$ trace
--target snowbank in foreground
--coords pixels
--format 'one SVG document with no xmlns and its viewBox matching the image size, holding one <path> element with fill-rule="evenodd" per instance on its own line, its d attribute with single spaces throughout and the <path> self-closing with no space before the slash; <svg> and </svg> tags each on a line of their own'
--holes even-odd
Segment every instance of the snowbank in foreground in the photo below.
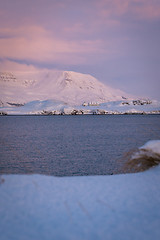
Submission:
<svg viewBox="0 0 160 240">
<path fill-rule="evenodd" d="M 150 141 L 149 141 L 141 147 L 140 146 L 140 150 L 147 151 L 148 153 L 151 152 L 152 152 L 152 153 L 157 155 L 158 158 L 158 155 L 160 159 L 160 140 L 152 140 Z"/>
<path fill-rule="evenodd" d="M 151 239 L 158 240 L 160 237 L 160 183 L 160 165 L 145 172 L 131 174 L 127 174 L 108 176 L 72 177 L 66 177 L 62 178 L 38 175 L 4 175 L 0 177 L 0 232 L 1 240 L 36 239 L 46 239 L 50 240 L 57 239 L 77 239 L 87 240 L 110 239 L 122 240 L 135 239 Z M 155 149 L 155 146 L 159 146 L 159 141 L 147 143 L 145 147 Z"/>
<path fill-rule="evenodd" d="M 132 172 L 137 172 L 146 170 L 150 168 L 151 167 L 158 165 L 160 162 L 160 140 L 153 140 L 149 141 L 141 147 L 136 150 L 133 152 L 131 152 L 131 157 L 129 153 L 128 158 L 128 160 L 125 165 L 124 169 L 127 171 Z"/>
</svg>

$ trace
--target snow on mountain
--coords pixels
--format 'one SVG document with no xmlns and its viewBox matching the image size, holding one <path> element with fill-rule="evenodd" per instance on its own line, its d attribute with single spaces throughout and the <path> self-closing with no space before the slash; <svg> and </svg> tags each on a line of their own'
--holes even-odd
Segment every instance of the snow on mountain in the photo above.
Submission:
<svg viewBox="0 0 160 240">
<path fill-rule="evenodd" d="M 121 91 L 110 87 L 105 85 L 100 82 L 95 78 L 90 75 L 73 72 L 67 71 L 60 71 L 52 70 L 48 71 L 42 70 L 44 71 L 26 72 L 16 72 L 12 73 L 8 72 L 0 72 L 0 100 L 3 102 L 20 103 L 24 103 L 35 100 L 43 100 L 52 99 L 65 102 L 72 105 L 79 105 L 85 102 L 99 102 L 99 103 L 116 100 L 121 100 L 123 96 L 129 97 L 128 95 Z"/>
<path fill-rule="evenodd" d="M 114 89 L 102 83 L 90 75 L 68 71 L 46 70 L 39 70 L 41 71 L 23 72 L 0 72 L 0 114 L 8 113 L 9 114 L 86 114 L 129 113 L 141 113 L 145 112 L 160 113 L 160 102 L 143 99 L 138 99 L 125 93 L 118 89 Z"/>
</svg>

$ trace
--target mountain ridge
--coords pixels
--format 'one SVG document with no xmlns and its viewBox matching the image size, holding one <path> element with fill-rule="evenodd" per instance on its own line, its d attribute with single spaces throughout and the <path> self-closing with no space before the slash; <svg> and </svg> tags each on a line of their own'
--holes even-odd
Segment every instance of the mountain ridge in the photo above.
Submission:
<svg viewBox="0 0 160 240">
<path fill-rule="evenodd" d="M 0 115 L 11 114 L 41 114 L 45 115 L 64 114 L 120 114 L 151 113 L 160 114 L 160 103 L 156 101 L 142 98 L 134 97 L 118 89 L 115 89 L 102 83 L 92 76 L 88 74 L 84 74 L 71 71 L 45 70 L 39 70 L 41 71 L 21 72 L 0 72 Z"/>
<path fill-rule="evenodd" d="M 0 74 L 1 96 L 0 100 L 3 102 L 19 102 L 23 103 L 35 100 L 42 100 L 53 99 L 66 102 L 66 103 L 74 105 L 81 104 L 85 101 L 90 102 L 92 101 L 101 103 L 103 102 L 117 100 L 121 100 L 123 95 L 129 97 L 129 95 L 121 91 L 122 90 L 112 88 L 102 83 L 92 76 L 88 74 L 84 74 L 71 71 L 59 71 L 53 70 L 47 71 L 18 72 L 1 72 Z"/>
</svg>

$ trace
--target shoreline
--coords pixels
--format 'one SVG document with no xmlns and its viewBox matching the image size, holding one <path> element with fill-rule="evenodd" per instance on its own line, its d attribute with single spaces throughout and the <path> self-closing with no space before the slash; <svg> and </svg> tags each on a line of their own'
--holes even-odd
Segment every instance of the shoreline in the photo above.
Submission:
<svg viewBox="0 0 160 240">
<path fill-rule="evenodd" d="M 100 114 L 91 114 L 93 113 L 85 114 L 87 113 L 83 114 L 15 114 L 1 113 L 0 111 L 0 117 L 3 116 L 1 117 L 6 116 L 90 116 L 95 115 L 93 116 L 97 115 L 95 116 L 99 115 L 97 116 L 102 115 L 100 116 L 104 115 L 106 116 L 119 115 L 160 115 L 160 111 L 159 113 L 116 113 Z"/>
</svg>

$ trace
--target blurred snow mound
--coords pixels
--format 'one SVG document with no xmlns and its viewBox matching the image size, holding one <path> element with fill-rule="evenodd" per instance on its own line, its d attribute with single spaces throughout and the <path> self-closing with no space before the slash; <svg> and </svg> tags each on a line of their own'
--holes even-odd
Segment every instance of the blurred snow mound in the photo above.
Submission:
<svg viewBox="0 0 160 240">
<path fill-rule="evenodd" d="M 137 149 L 126 154 L 126 163 L 124 167 L 124 171 L 127 172 L 137 172 L 144 171 L 150 168 L 159 164 L 160 164 L 160 140 L 150 140 L 142 146 Z"/>
<path fill-rule="evenodd" d="M 154 158 L 160 160 L 160 140 L 153 140 L 149 141 L 139 148 L 139 151 L 132 155 L 132 159 L 138 159 L 143 157 L 144 158 Z"/>
<path fill-rule="evenodd" d="M 160 140 L 151 140 L 149 141 L 141 147 L 139 149 L 143 150 L 150 151 L 152 152 L 160 155 Z"/>
</svg>

